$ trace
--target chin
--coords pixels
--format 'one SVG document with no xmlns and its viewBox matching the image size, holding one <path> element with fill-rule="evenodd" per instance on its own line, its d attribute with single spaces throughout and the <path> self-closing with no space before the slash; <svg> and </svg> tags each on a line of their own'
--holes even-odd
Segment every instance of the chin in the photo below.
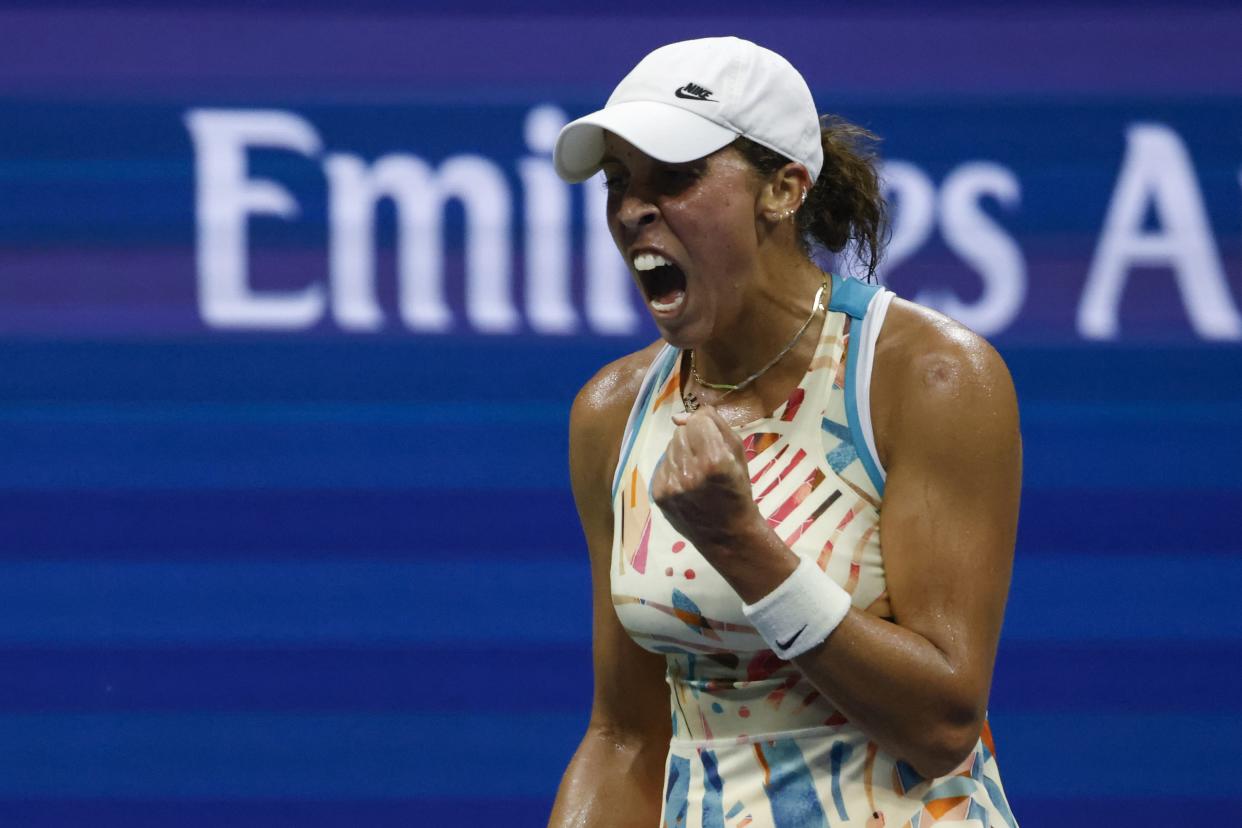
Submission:
<svg viewBox="0 0 1242 828">
<path fill-rule="evenodd" d="M 652 314 L 653 321 L 662 338 L 669 344 L 681 349 L 692 349 L 700 346 L 709 340 L 710 328 L 700 320 L 681 318 L 671 320 L 658 317 Z"/>
</svg>

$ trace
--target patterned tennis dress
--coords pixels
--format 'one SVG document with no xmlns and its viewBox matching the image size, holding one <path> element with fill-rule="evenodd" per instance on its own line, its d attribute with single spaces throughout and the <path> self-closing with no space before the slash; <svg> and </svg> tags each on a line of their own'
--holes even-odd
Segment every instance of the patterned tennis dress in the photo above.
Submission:
<svg viewBox="0 0 1242 828">
<path fill-rule="evenodd" d="M 882 749 L 819 694 L 791 662 L 779 660 L 743 616 L 741 599 L 694 547 L 676 533 L 650 500 L 649 485 L 675 430 L 671 414 L 685 410 L 679 394 L 680 351 L 667 345 L 652 363 L 630 416 L 613 485 L 614 533 L 611 564 L 612 600 L 621 623 L 641 647 L 667 655 L 673 735 L 667 760 L 662 824 L 671 828 L 818 828 L 822 826 L 927 826 L 1016 827 L 1001 785 L 991 734 L 986 724 L 972 754 L 950 775 L 928 780 Z M 744 442 L 755 502 L 774 530 L 797 555 L 811 558 L 851 594 L 853 607 L 890 618 L 878 525 L 885 479 L 870 430 L 869 394 L 872 351 L 893 294 L 878 287 L 833 276 L 828 314 L 809 369 L 789 398 L 770 416 L 735 429 Z"/>
</svg>

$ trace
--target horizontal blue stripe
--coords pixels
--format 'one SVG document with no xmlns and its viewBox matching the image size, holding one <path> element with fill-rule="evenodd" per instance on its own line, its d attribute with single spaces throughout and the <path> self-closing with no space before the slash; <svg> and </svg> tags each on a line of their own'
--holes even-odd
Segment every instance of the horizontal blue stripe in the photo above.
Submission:
<svg viewBox="0 0 1242 828">
<path fill-rule="evenodd" d="M 454 799 L 435 797 L 412 799 L 327 801 L 311 795 L 302 800 L 193 800 L 42 799 L 0 800 L 0 817 L 9 825 L 33 828 L 210 828 L 410 828 L 414 826 L 504 826 L 508 828 L 545 828 L 552 805 L 551 797 L 539 797 L 502 799 L 477 797 Z"/>
<path fill-rule="evenodd" d="M 0 650 L 0 712 L 234 711 L 475 712 L 531 714 L 543 711 L 585 712 L 591 703 L 592 663 L 589 645 L 559 645 L 437 646 L 412 644 L 401 647 L 288 649 L 183 647 L 138 649 L 111 647 Z"/>
<path fill-rule="evenodd" d="M 52 424 L 69 427 L 108 424 L 157 424 L 172 421 L 190 424 L 314 424 L 325 423 L 437 425 L 445 423 L 491 424 L 496 422 L 550 426 L 567 424 L 569 412 L 567 401 L 502 400 L 489 402 L 420 400 L 407 402 L 366 401 L 282 402 L 187 402 L 141 401 L 126 402 L 10 403 L 0 406 L 0 422 L 6 426 Z M 1242 403 L 1121 403 L 1108 404 L 1037 402 L 1022 405 L 1021 420 L 1028 427 L 1071 429 L 1104 425 L 1121 427 L 1242 426 Z"/>
<path fill-rule="evenodd" d="M 534 487 L 565 487 L 568 481 L 565 428 L 500 421 L 481 426 L 474 417 L 432 425 L 416 422 L 310 422 L 222 423 L 184 422 L 176 419 L 67 425 L 53 421 L 38 423 L 6 423 L 0 418 L 7 442 L 0 454 L 0 488 L 52 489 L 75 488 L 219 488 L 242 489 L 273 487 L 386 489 L 420 487 L 471 488 L 511 488 L 515 480 Z"/>
<path fill-rule="evenodd" d="M 375 799 L 421 797 L 550 797 L 586 725 L 585 714 L 496 715 L 492 714 L 142 714 L 48 714 L 0 715 L 0 798 L 93 797 L 196 799 L 251 798 Z M 1188 791 L 1201 791 L 1213 798 L 1242 799 L 1242 778 L 1236 770 L 1237 745 L 1242 741 L 1242 721 L 1235 715 L 1018 714 L 995 712 L 990 716 L 1005 790 L 1015 797 L 1184 797 Z"/>
<path fill-rule="evenodd" d="M 1023 424 L 1023 485 L 1056 489 L 1188 489 L 1237 491 L 1242 488 L 1242 477 L 1234 471 L 1242 466 L 1242 440 L 1238 440 L 1239 422 L 1185 423 L 1170 418 L 1161 428 L 1134 425 L 1129 428 L 1106 422 L 1087 422 L 1074 426 Z"/>
<path fill-rule="evenodd" d="M 571 401 L 575 393 L 602 365 L 646 343 L 598 337 L 540 337 L 426 336 L 349 338 L 285 338 L 221 334 L 214 338 L 133 340 L 101 342 L 0 340 L 0 356 L 6 366 L 5 382 L 0 387 L 0 401 L 9 403 L 70 402 L 170 403 L 283 402 L 299 405 L 311 402 L 462 402 L 489 405 L 498 401 Z"/>
<path fill-rule="evenodd" d="M 104 181 L 119 180 L 146 182 L 162 179 L 184 179 L 192 177 L 193 173 L 180 159 L 160 158 L 79 158 L 50 159 L 24 158 L 17 160 L 6 158 L 0 160 L 0 182 L 7 184 L 32 180 L 44 182 L 100 180 Z"/>
<path fill-rule="evenodd" d="M 1132 714 L 1118 713 L 1048 714 L 990 711 L 989 720 L 995 740 L 999 767 L 1005 789 L 1016 798 L 1184 797 L 1197 791 L 1210 798 L 1242 799 L 1242 774 L 1238 773 L 1238 745 L 1242 743 L 1242 718 L 1232 714 Z"/>
<path fill-rule="evenodd" d="M 1009 800 L 1015 815 L 1023 827 L 1056 826 L 1060 828 L 1099 828 L 1103 826 L 1168 827 L 1228 825 L 1228 815 L 1242 813 L 1242 798 L 1227 799 L 1208 792 L 1199 797 L 1190 791 L 1164 797 L 1138 795 L 1130 798 L 1102 796 L 1097 793 L 1077 797 L 1059 796 L 1053 790 L 1045 796 L 1010 796 Z"/>
<path fill-rule="evenodd" d="M 1169 399 L 1108 402 L 1101 403 L 1088 400 L 1074 401 L 1031 401 L 1022 403 L 1020 407 L 1021 420 L 1024 426 L 1072 428 L 1085 425 L 1108 425 L 1133 428 L 1142 427 L 1163 428 L 1182 426 L 1189 427 L 1202 425 L 1217 426 L 1224 425 L 1237 427 L 1242 424 L 1242 401 L 1233 400 L 1212 402 Z"/>
<path fill-rule="evenodd" d="M 239 798 L 374 799 L 422 797 L 551 797 L 586 725 L 586 714 L 501 715 L 484 713 L 447 715 L 441 714 L 56 714 L 0 715 L 0 797 Z"/>
<path fill-rule="evenodd" d="M 1144 553 L 1179 556 L 1192 549 L 1195 555 L 1210 554 L 1237 555 L 1242 549 L 1242 535 L 1238 530 L 1239 495 L 1236 491 L 1182 490 L 1155 488 L 1145 490 L 1075 489 L 1066 490 L 1038 489 L 1028 486 L 1023 489 L 1016 554 L 1023 558 L 1052 552 L 1084 556 Z"/>
<path fill-rule="evenodd" d="M 553 556 L 575 561 L 586 560 L 585 544 L 570 491 L 565 487 L 546 489 L 494 489 L 485 493 L 428 489 L 385 491 L 114 491 L 0 492 L 0 527 L 5 528 L 0 557 L 47 560 L 53 558 L 147 560 L 209 559 L 220 560 L 356 558 L 362 549 L 368 558 L 441 560 L 466 556 L 475 561 Z"/>
<path fill-rule="evenodd" d="M 1195 557 L 1182 550 L 1172 550 L 1168 556 L 1113 556 L 1106 558 L 1084 558 L 1072 555 L 1016 556 L 1002 637 L 1010 642 L 1071 641 L 1187 642 L 1196 641 L 1227 642 L 1242 639 L 1242 617 L 1228 601 L 1217 600 L 1214 596 L 1242 594 L 1242 557 Z"/>
<path fill-rule="evenodd" d="M 61 402 L 287 402 L 474 401 L 571 401 L 574 394 L 601 366 L 648 343 L 639 338 L 506 336 L 296 337 L 263 337 L 219 334 L 214 337 L 114 341 L 0 340 L 0 355 L 6 367 L 0 402 L 17 403 Z M 1167 411 L 1193 414 L 1197 411 L 1234 410 L 1242 400 L 1242 347 L 1198 343 L 1184 346 L 1083 344 L 1074 346 L 1004 346 L 1001 351 L 1012 371 L 1021 406 L 1059 421 L 1084 411 Z"/>
<path fill-rule="evenodd" d="M 1242 712 L 1242 641 L 1202 643 L 1159 641 L 1096 643 L 1061 642 L 1041 644 L 1003 640 L 998 652 L 990 694 L 992 708 L 1018 712 L 1060 712 L 1191 713 Z"/>
<path fill-rule="evenodd" d="M 527 481 L 512 479 L 511 489 L 493 488 L 485 493 L 435 488 L 394 490 L 242 491 L 191 489 L 184 491 L 0 491 L 0 524 L 5 532 L 0 558 L 158 560 L 193 559 L 220 560 L 352 558 L 363 548 L 369 558 L 442 559 L 446 554 L 475 560 L 510 559 L 517 554 L 582 560 L 586 554 L 573 498 L 567 488 L 517 488 Z M 1019 557 L 1072 553 L 1076 556 L 1167 554 L 1170 549 L 1193 550 L 1196 555 L 1236 555 L 1242 547 L 1236 524 L 1237 494 L 1226 492 L 1164 491 L 1051 491 L 1027 488 L 1023 493 L 1017 548 Z M 503 528 L 503 543 L 497 543 L 497 527 Z M 487 520 L 477 520 L 480 509 L 486 510 Z"/>
<path fill-rule="evenodd" d="M 0 563 L 0 644 L 6 645 L 212 643 L 258 646 L 277 642 L 312 644 L 412 642 L 448 644 L 541 642 L 552 643 L 582 642 L 589 638 L 590 598 L 587 562 L 521 560 L 480 565 L 476 562 L 406 562 L 175 564 L 137 563 Z"/>
<path fill-rule="evenodd" d="M 437 645 L 413 643 L 400 647 L 170 647 L 128 648 L 104 645 L 72 648 L 0 649 L 0 712 L 173 711 L 478 711 L 523 713 L 585 711 L 591 702 L 592 660 L 588 643 L 576 644 Z M 1019 644 L 1002 642 L 989 697 L 992 709 L 1013 712 L 1242 713 L 1242 642 L 1211 644 Z"/>
<path fill-rule="evenodd" d="M 590 584 L 586 561 L 528 559 L 485 562 L 464 559 L 444 562 L 166 563 L 76 562 L 0 562 L 0 646 L 45 646 L 94 643 L 119 645 L 171 643 L 304 644 L 406 642 L 448 644 L 521 642 L 582 643 L 589 639 Z M 1153 556 L 1078 557 L 1050 555 L 1017 559 L 1003 633 L 1008 642 L 1230 642 L 1242 639 L 1242 617 L 1227 601 L 1211 600 L 1210 595 L 1242 594 L 1242 558 L 1194 557 L 1183 554 L 1177 561 Z"/>
<path fill-rule="evenodd" d="M 169 403 L 158 402 L 49 404 L 45 403 L 9 404 L 0 407 L 0 427 L 51 425 L 63 427 L 86 427 L 106 425 L 138 425 L 146 427 L 174 422 L 185 425 L 218 425 L 225 428 L 243 425 L 280 425 L 309 424 L 438 426 L 448 424 L 493 426 L 499 424 L 563 426 L 568 422 L 569 408 L 564 403 L 505 400 L 480 405 L 472 402 L 434 401 L 418 402 L 226 403 L 199 402 Z"/>
<path fill-rule="evenodd" d="M 1019 401 L 1023 407 L 1033 403 L 1060 403 L 1069 406 L 1094 406 L 1151 404 L 1187 407 L 1194 403 L 1216 404 L 1242 401 L 1242 387 L 1235 380 L 1242 367 L 1242 349 L 1230 343 L 1185 345 L 1149 343 L 1140 346 L 1117 343 L 1085 343 L 1077 345 L 1001 345 L 1000 351 L 1012 374 Z"/>
<path fill-rule="evenodd" d="M 494 338 L 420 337 L 407 340 L 266 340 L 249 338 L 167 342 L 74 343 L 0 342 L 7 375 L 0 391 L 0 424 L 7 438 L 0 452 L 0 488 L 15 490 L 265 489 L 384 490 L 443 487 L 480 490 L 521 487 L 566 488 L 567 418 L 574 392 L 603 364 L 640 344 L 634 340 L 506 338 L 502 348 Z M 1025 484 L 1028 491 L 1239 491 L 1242 442 L 1235 437 L 1242 420 L 1242 348 L 1120 349 L 1009 349 L 1024 416 Z M 486 365 L 486 382 L 466 381 Z M 1203 509 L 1206 521 L 1218 520 L 1219 511 Z"/>
<path fill-rule="evenodd" d="M 411 404 L 407 406 L 310 406 L 241 408 L 203 406 L 196 411 L 132 405 L 68 409 L 55 406 L 23 407 L 11 417 L 0 407 L 0 423 L 7 440 L 0 452 L 0 488 L 47 490 L 72 488 L 169 489 L 206 488 L 335 488 L 387 489 L 429 487 L 472 489 L 512 488 L 517 480 L 532 488 L 567 486 L 568 401 L 562 409 L 553 404 Z M 1100 422 L 1052 426 L 1035 423 L 1024 425 L 1024 484 L 1037 489 L 1216 489 L 1237 492 L 1242 480 L 1233 470 L 1242 466 L 1242 441 L 1237 440 L 1238 425 L 1223 421 L 1193 425 L 1170 419 L 1162 429 Z"/>
<path fill-rule="evenodd" d="M 404 828 L 427 825 L 504 826 L 508 828 L 545 828 L 552 805 L 551 798 L 493 799 L 479 797 L 458 799 L 428 798 L 415 799 L 331 801 L 316 800 L 297 801 L 211 800 L 155 801 L 102 799 L 66 800 L 0 800 L 0 815 L 23 828 L 81 828 L 85 826 L 115 826 L 119 828 L 320 828 Z M 1076 798 L 1008 797 L 1021 826 L 1069 828 L 1099 828 L 1103 826 L 1198 826 L 1219 824 L 1222 815 L 1242 812 L 1242 800 L 1213 797 L 1121 798 L 1094 795 Z"/>
</svg>

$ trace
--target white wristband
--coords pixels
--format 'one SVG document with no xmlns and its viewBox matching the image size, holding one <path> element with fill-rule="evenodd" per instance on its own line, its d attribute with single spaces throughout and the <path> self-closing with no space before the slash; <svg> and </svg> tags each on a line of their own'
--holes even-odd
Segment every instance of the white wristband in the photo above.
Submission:
<svg viewBox="0 0 1242 828">
<path fill-rule="evenodd" d="M 743 604 L 743 612 L 778 657 L 787 661 L 802 654 L 825 640 L 847 615 L 851 605 L 851 595 L 808 558 L 803 558 L 792 574 L 774 590 L 753 604 Z"/>
</svg>

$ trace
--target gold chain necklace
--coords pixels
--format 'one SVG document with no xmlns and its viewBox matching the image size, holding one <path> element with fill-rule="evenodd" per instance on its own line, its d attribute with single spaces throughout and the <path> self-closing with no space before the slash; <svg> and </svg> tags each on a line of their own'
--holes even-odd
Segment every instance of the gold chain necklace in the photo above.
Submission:
<svg viewBox="0 0 1242 828">
<path fill-rule="evenodd" d="M 693 379 L 699 385 L 717 390 L 724 390 L 723 394 L 717 399 L 717 403 L 735 391 L 745 388 L 773 367 L 794 348 L 815 317 L 817 312 L 822 309 L 821 299 L 828 286 L 828 281 L 826 276 L 813 300 L 811 313 L 786 346 L 767 364 L 736 385 L 706 382 L 697 371 L 694 351 L 690 350 L 690 366 Z M 683 403 L 687 411 L 692 412 L 697 411 L 701 404 L 693 393 L 682 393 Z"/>
</svg>

